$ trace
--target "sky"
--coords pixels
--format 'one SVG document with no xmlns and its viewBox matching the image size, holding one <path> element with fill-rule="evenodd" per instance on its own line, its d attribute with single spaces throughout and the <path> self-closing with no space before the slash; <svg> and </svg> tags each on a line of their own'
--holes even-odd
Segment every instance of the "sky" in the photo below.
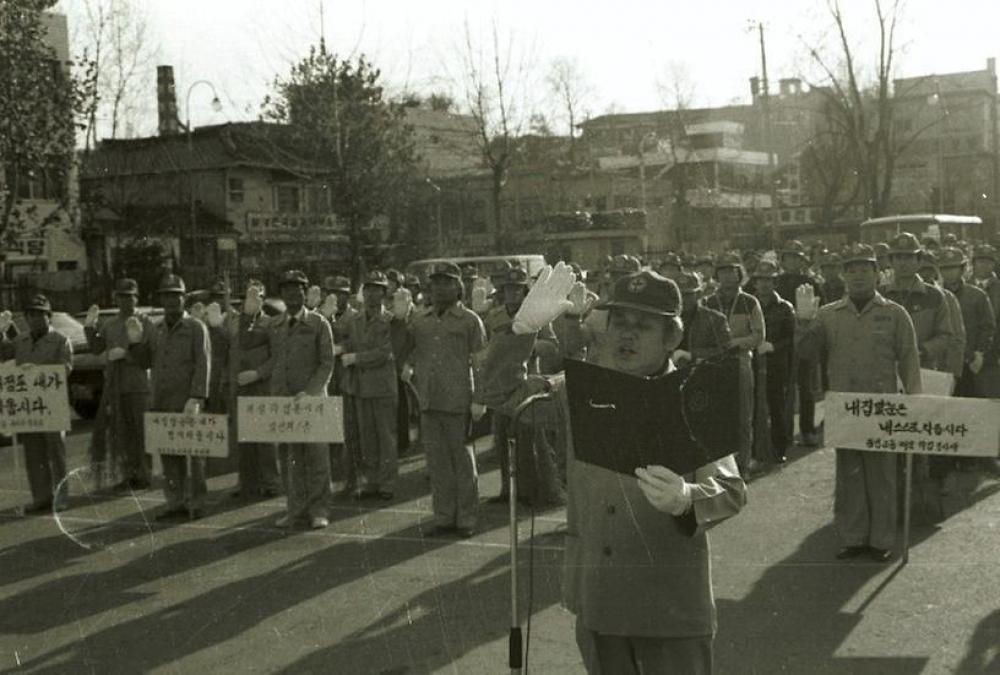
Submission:
<svg viewBox="0 0 1000 675">
<path fill-rule="evenodd" d="M 593 116 L 609 111 L 641 111 L 669 107 L 662 88 L 679 72 L 695 106 L 749 101 L 748 77 L 760 74 L 760 48 L 755 23 L 764 23 L 769 74 L 774 92 L 780 77 L 805 76 L 806 82 L 819 80 L 808 50 L 812 47 L 829 48 L 833 36 L 825 0 L 621 0 L 594 2 L 587 0 L 507 0 L 503 2 L 443 0 L 126 0 L 147 17 L 151 42 L 157 49 L 156 63 L 174 65 L 181 118 L 185 118 L 185 99 L 190 83 L 204 79 L 213 84 L 223 105 L 217 113 L 210 107 L 212 92 L 203 86 L 191 90 L 191 115 L 196 126 L 256 118 L 272 82 L 324 35 L 329 49 L 341 55 L 364 54 L 380 68 L 391 92 L 449 89 L 458 80 L 466 26 L 474 44 L 489 44 L 493 24 L 517 64 L 527 64 L 531 108 L 555 116 L 552 101 L 546 99 L 545 74 L 554 58 L 575 59 L 590 87 L 585 107 Z M 995 0 L 908 0 L 899 29 L 898 76 L 984 69 L 987 57 L 1000 55 L 1000 44 L 995 27 L 1000 23 L 1000 3 Z M 874 61 L 873 0 L 841 0 L 853 43 L 869 66 Z M 82 31 L 85 4 L 111 0 L 62 0 L 57 7 L 69 16 L 72 51 L 79 52 L 84 43 Z M 151 83 L 145 111 L 148 129 L 155 129 L 155 86 Z M 150 64 L 150 82 L 155 84 L 155 64 Z"/>
</svg>

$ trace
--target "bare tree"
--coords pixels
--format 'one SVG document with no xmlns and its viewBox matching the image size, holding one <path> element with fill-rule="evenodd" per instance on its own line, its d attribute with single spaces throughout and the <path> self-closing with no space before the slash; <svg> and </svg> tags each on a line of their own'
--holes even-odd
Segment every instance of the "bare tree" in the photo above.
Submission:
<svg viewBox="0 0 1000 675">
<path fill-rule="evenodd" d="M 489 43 L 485 46 L 474 38 L 467 20 L 464 26 L 464 45 L 460 48 L 461 76 L 457 84 L 470 114 L 475 121 L 478 140 L 484 163 L 491 173 L 491 191 L 494 219 L 494 237 L 498 250 L 505 249 L 503 194 L 511 167 L 517 155 L 517 141 L 532 112 L 529 97 L 532 90 L 532 60 L 528 52 L 519 50 L 513 31 L 502 36 L 496 21 L 491 23 Z"/>
<path fill-rule="evenodd" d="M 570 141 L 569 154 L 571 163 L 575 165 L 576 161 L 575 145 L 577 124 L 590 113 L 586 106 L 586 101 L 593 96 L 593 90 L 579 64 L 575 58 L 559 57 L 552 61 L 546 80 L 551 93 L 562 110 Z"/>
</svg>

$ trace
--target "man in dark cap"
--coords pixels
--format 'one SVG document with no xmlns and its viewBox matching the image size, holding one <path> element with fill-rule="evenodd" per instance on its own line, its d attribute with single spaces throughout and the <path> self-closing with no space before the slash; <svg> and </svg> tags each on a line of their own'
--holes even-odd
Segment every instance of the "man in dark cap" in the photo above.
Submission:
<svg viewBox="0 0 1000 675">
<path fill-rule="evenodd" d="M 282 277 L 278 287 L 287 310 L 272 331 L 273 366 L 270 378 L 272 396 L 297 397 L 325 397 L 333 370 L 334 356 L 332 332 L 329 322 L 320 315 L 305 306 L 306 294 L 310 284 L 305 274 L 298 270 L 289 270 Z M 293 527 L 304 519 L 316 530 L 329 525 L 329 500 L 331 495 L 329 447 L 323 443 L 286 443 L 279 446 L 287 494 L 287 513 L 275 523 L 280 527 Z"/>
<path fill-rule="evenodd" d="M 793 371 L 795 320 L 795 313 L 792 304 L 779 296 L 775 290 L 775 280 L 778 275 L 777 267 L 772 262 L 762 261 L 752 273 L 755 283 L 755 294 L 760 304 L 765 322 L 766 339 L 757 349 L 758 369 L 766 383 L 766 402 L 770 431 L 770 456 L 759 459 L 782 463 L 786 461 L 787 450 L 791 442 L 785 420 L 788 391 L 792 384 L 791 376 Z"/>
<path fill-rule="evenodd" d="M 64 365 L 67 378 L 72 367 L 72 346 L 69 338 L 51 327 L 52 307 L 47 297 L 39 294 L 31 297 L 25 306 L 25 319 L 28 325 L 28 332 L 18 335 L 11 340 L 6 334 L 10 324 L 9 311 L 0 320 L 0 356 L 4 361 L 14 359 L 17 364 Z M 32 496 L 32 504 L 25 509 L 25 513 L 36 513 L 49 510 L 58 511 L 64 507 L 67 498 L 65 445 L 63 432 L 41 432 L 37 433 L 21 433 L 18 437 L 24 447 L 25 467 Z"/>
<path fill-rule="evenodd" d="M 704 288 L 699 276 L 691 272 L 683 272 L 675 280 L 682 295 L 682 307 L 681 314 L 684 330 L 682 340 L 672 355 L 672 360 L 677 367 L 689 366 L 694 362 L 721 355 L 729 348 L 732 336 L 725 315 L 702 304 L 700 300 Z"/>
<path fill-rule="evenodd" d="M 144 328 L 136 321 L 126 327 L 130 355 L 142 366 L 151 368 L 152 397 L 151 410 L 196 415 L 203 411 L 209 390 L 211 351 L 207 329 L 202 322 L 188 315 L 184 308 L 186 287 L 182 278 L 172 274 L 164 277 L 158 288 L 158 299 L 164 311 L 164 320 L 153 327 L 147 340 Z M 164 455 L 162 459 L 165 480 L 164 491 L 166 502 L 164 510 L 156 516 L 157 521 L 188 515 L 193 519 L 204 517 L 207 491 L 204 458 L 191 457 L 191 476 L 187 470 L 187 457 Z"/>
<path fill-rule="evenodd" d="M 102 407 L 99 417 L 105 419 L 107 432 L 105 437 L 113 462 L 120 463 L 124 476 L 120 488 L 145 489 L 150 486 L 150 459 L 146 456 L 144 440 L 144 414 L 149 408 L 150 387 L 148 370 L 136 361 L 130 352 L 126 326 L 137 324 L 141 327 L 142 340 L 147 341 L 152 334 L 154 325 L 149 318 L 136 312 L 139 290 L 137 282 L 130 278 L 120 278 L 114 284 L 114 299 L 119 311 L 117 315 L 99 323 L 99 308 L 95 305 L 89 308 L 84 324 L 86 337 L 91 351 L 96 354 L 105 354 L 106 361 Z M 99 461 L 107 454 L 102 446 L 93 453 Z M 95 445 L 99 441 L 95 432 Z"/>
<path fill-rule="evenodd" d="M 330 447 L 330 460 L 332 477 L 336 481 L 343 482 L 343 496 L 353 497 L 357 491 L 358 481 L 358 468 L 361 464 L 360 435 L 355 398 L 358 386 L 356 370 L 345 366 L 337 357 L 328 389 L 329 396 L 342 396 L 344 437 L 343 443 L 333 443 Z M 324 281 L 323 290 L 328 294 L 324 306 L 329 307 L 335 303 L 333 311 L 326 317 L 331 323 L 335 357 L 342 355 L 349 340 L 349 329 L 351 321 L 359 312 L 350 306 L 351 288 L 350 280 L 345 276 L 328 276 Z"/>
<path fill-rule="evenodd" d="M 392 313 L 383 306 L 389 283 L 384 272 L 375 270 L 368 273 L 362 285 L 364 304 L 362 311 L 352 318 L 347 327 L 347 338 L 340 361 L 353 375 L 357 388 L 355 400 L 360 438 L 362 486 L 356 498 L 390 500 L 394 497 L 394 485 L 398 472 L 397 423 L 398 390 L 396 369 L 392 341 Z"/>
</svg>

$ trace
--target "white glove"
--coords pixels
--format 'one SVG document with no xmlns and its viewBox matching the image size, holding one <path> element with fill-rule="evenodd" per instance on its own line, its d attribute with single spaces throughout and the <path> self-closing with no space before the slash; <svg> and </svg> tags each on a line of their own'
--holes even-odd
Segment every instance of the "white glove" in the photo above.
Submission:
<svg viewBox="0 0 1000 675">
<path fill-rule="evenodd" d="M 142 323 L 136 316 L 130 316 L 125 323 L 126 334 L 130 344 L 136 344 L 142 341 L 144 331 Z"/>
<path fill-rule="evenodd" d="M 545 266 L 525 298 L 512 323 L 512 332 L 519 335 L 536 333 L 574 305 L 567 297 L 575 282 L 575 276 L 569 266 L 561 261 L 554 267 Z"/>
<path fill-rule="evenodd" d="M 394 292 L 392 298 L 391 312 L 394 317 L 399 320 L 404 320 L 408 317 L 413 305 L 411 292 L 408 289 L 400 287 Z"/>
<path fill-rule="evenodd" d="M 239 386 L 245 386 L 256 382 L 259 378 L 259 373 L 255 370 L 246 370 L 238 373 L 237 379 Z"/>
<path fill-rule="evenodd" d="M 224 319 L 219 303 L 213 301 L 206 307 L 205 314 L 205 321 L 207 325 L 214 328 L 218 328 L 222 326 Z"/>
<path fill-rule="evenodd" d="M 578 316 L 583 315 L 588 310 L 587 293 L 586 286 L 581 282 L 574 282 L 573 286 L 568 296 L 568 300 L 573 304 L 570 313 Z"/>
<path fill-rule="evenodd" d="M 345 350 L 343 345 L 335 343 L 333 347 L 333 352 L 336 357 L 343 354 Z"/>
<path fill-rule="evenodd" d="M 194 398 L 190 398 L 186 401 L 183 412 L 189 415 L 198 415 L 201 411 L 201 400 Z"/>
<path fill-rule="evenodd" d="M 107 350 L 107 361 L 118 361 L 124 359 L 127 353 L 125 349 L 120 347 L 113 347 Z"/>
<path fill-rule="evenodd" d="M 250 316 L 254 316 L 259 313 L 262 307 L 262 295 L 261 288 L 256 285 L 251 285 L 247 288 L 242 309 L 243 313 Z"/>
<path fill-rule="evenodd" d="M 298 393 L 294 395 L 294 401 L 298 401 L 304 398 L 311 396 L 311 395 L 307 390 L 303 390 Z"/>
<path fill-rule="evenodd" d="M 4 336 L 13 323 L 12 313 L 8 310 L 4 310 L 6 311 L 0 312 L 0 336 Z"/>
<path fill-rule="evenodd" d="M 188 311 L 190 316 L 201 321 L 205 321 L 205 307 L 203 303 L 199 302 L 194 302 L 191 306 Z"/>
<path fill-rule="evenodd" d="M 482 313 L 489 309 L 489 297 L 488 280 L 484 278 L 479 278 L 473 283 L 473 287 L 471 293 L 471 301 L 473 312 Z"/>
<path fill-rule="evenodd" d="M 775 351 L 773 344 L 767 341 L 763 341 L 758 347 L 757 350 L 759 354 L 763 355 L 771 353 Z"/>
<path fill-rule="evenodd" d="M 320 287 L 317 285 L 312 285 L 307 290 L 305 302 L 308 309 L 315 309 L 320 305 L 322 294 Z"/>
<path fill-rule="evenodd" d="M 412 366 L 408 364 L 404 364 L 401 370 L 400 378 L 403 382 L 410 383 L 414 374 L 414 370 Z"/>
<path fill-rule="evenodd" d="M 656 465 L 651 465 L 644 468 L 640 467 L 635 470 L 639 486 L 647 499 L 657 510 L 679 516 L 686 512 L 692 506 L 691 486 L 680 476 L 664 466 Z"/>
<path fill-rule="evenodd" d="M 357 358 L 357 353 L 347 353 L 341 355 L 341 361 L 344 366 L 349 367 L 355 365 Z"/>
<path fill-rule="evenodd" d="M 482 419 L 486 412 L 486 406 L 482 404 L 473 402 L 470 406 L 470 411 L 473 421 L 478 421 Z"/>
<path fill-rule="evenodd" d="M 693 357 L 690 351 L 678 349 L 672 353 L 671 359 L 675 364 L 682 361 L 690 361 Z"/>
<path fill-rule="evenodd" d="M 795 305 L 798 318 L 806 320 L 812 320 L 816 318 L 819 306 L 819 298 L 815 297 L 814 288 L 808 284 L 802 284 L 796 290 L 796 301 Z"/>
<path fill-rule="evenodd" d="M 96 327 L 100 314 L 100 310 L 98 305 L 94 304 L 88 308 L 84 322 L 84 326 L 92 328 Z"/>
<path fill-rule="evenodd" d="M 329 320 L 333 318 L 337 312 L 338 306 L 337 296 L 333 293 L 329 293 L 324 300 L 319 310 L 320 314 Z"/>
<path fill-rule="evenodd" d="M 974 352 L 974 356 L 972 360 L 969 365 L 969 370 L 975 374 L 978 374 L 982 368 L 984 364 L 984 357 L 982 352 Z"/>
</svg>

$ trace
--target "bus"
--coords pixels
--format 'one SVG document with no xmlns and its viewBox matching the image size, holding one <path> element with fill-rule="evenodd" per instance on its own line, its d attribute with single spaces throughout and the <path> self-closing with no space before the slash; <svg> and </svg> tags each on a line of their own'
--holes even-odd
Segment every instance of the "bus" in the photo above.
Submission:
<svg viewBox="0 0 1000 675">
<path fill-rule="evenodd" d="M 939 214 L 911 214 L 880 217 L 867 220 L 860 224 L 860 242 L 867 244 L 886 242 L 899 233 L 908 232 L 915 235 L 922 241 L 928 238 L 934 239 L 940 242 L 942 237 L 951 233 L 959 240 L 970 242 L 987 242 L 992 240 L 995 228 L 984 224 L 981 218 L 974 216 L 966 216 Z"/>
<path fill-rule="evenodd" d="M 417 275 L 424 282 L 430 269 L 434 264 L 442 262 L 450 262 L 456 264 L 459 268 L 471 264 L 476 266 L 478 275 L 482 277 L 488 277 L 494 272 L 503 268 L 505 262 L 509 262 L 526 270 L 531 277 L 536 276 L 546 264 L 544 256 L 539 254 L 518 254 L 520 255 L 448 257 L 417 260 L 409 263 L 405 269 L 405 273 Z"/>
</svg>

